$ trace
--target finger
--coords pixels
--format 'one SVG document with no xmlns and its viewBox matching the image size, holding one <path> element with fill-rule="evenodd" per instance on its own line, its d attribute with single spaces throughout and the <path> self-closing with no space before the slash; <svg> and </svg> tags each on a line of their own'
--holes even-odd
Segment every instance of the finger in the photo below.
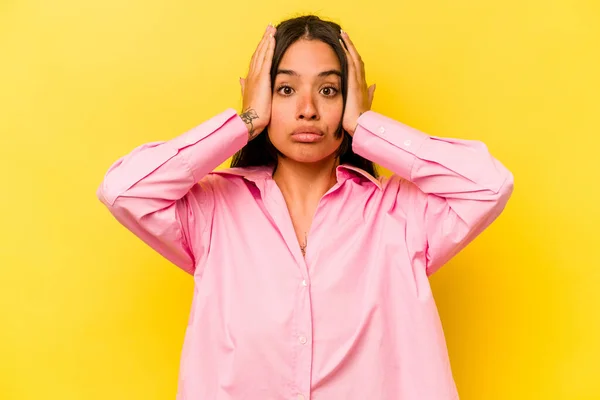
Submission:
<svg viewBox="0 0 600 400">
<path fill-rule="evenodd" d="M 346 55 L 348 67 L 348 79 L 349 81 L 354 80 L 356 83 L 358 80 L 355 74 L 356 67 L 351 55 L 348 50 L 345 46 L 343 40 L 339 39 L 343 49 Z"/>
<path fill-rule="evenodd" d="M 261 59 L 262 49 L 266 40 L 267 36 L 267 34 L 268 28 L 263 35 L 253 55 L 250 66 L 250 72 L 254 71 L 256 68 L 256 63 L 257 65 L 259 59 Z"/>
<path fill-rule="evenodd" d="M 262 50 L 267 40 L 269 32 L 269 26 L 268 26 L 264 33 L 262 38 L 257 47 L 257 48 L 254 53 L 251 60 L 250 69 L 251 71 L 256 69 L 256 65 L 259 60 L 261 60 L 264 56 Z"/>
<path fill-rule="evenodd" d="M 272 60 L 275 46 L 275 42 L 274 33 L 270 33 L 267 39 L 267 45 L 264 51 L 264 56 L 262 62 L 258 67 L 261 72 L 265 73 L 269 73 L 271 68 Z M 276 29 L 272 27 L 271 31 L 273 32 Z"/>
<path fill-rule="evenodd" d="M 361 57 L 358 52 L 355 46 L 349 36 L 347 32 L 343 31 L 341 36 L 346 44 L 349 52 L 354 63 L 355 67 L 361 78 L 364 78 L 364 64 Z"/>
<path fill-rule="evenodd" d="M 374 93 L 376 88 L 376 85 L 374 84 L 368 88 L 368 94 L 369 104 L 369 108 L 371 108 L 374 97 Z"/>
<path fill-rule="evenodd" d="M 257 58 L 255 66 L 257 73 L 261 71 L 264 62 L 268 52 L 269 46 L 273 40 L 273 36 L 276 30 L 275 27 L 270 24 L 267 29 L 266 36 L 259 53 L 257 54 Z"/>
<path fill-rule="evenodd" d="M 352 57 L 355 61 L 360 62 L 361 58 L 355 46 L 349 36 L 347 32 L 343 31 L 341 34 L 342 39 L 343 39 L 347 46 L 347 48 Z"/>
<path fill-rule="evenodd" d="M 275 50 L 275 36 L 274 38 L 275 29 L 276 28 L 272 27 L 268 37 L 267 36 L 267 41 L 264 50 L 264 54 L 260 63 L 257 63 L 257 71 L 265 73 L 265 70 L 268 74 L 271 69 L 271 62 L 273 59 L 273 54 Z"/>
<path fill-rule="evenodd" d="M 264 61 L 264 59 L 265 53 L 269 43 L 271 27 L 270 28 L 270 24 L 267 28 L 267 29 L 259 47 L 257 50 L 257 53 L 254 67 L 254 71 L 259 72 Z"/>
</svg>

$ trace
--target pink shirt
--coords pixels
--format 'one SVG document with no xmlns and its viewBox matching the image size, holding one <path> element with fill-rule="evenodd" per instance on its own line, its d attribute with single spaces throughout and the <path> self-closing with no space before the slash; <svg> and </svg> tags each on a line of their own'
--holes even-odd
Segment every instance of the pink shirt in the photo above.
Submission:
<svg viewBox="0 0 600 400">
<path fill-rule="evenodd" d="M 442 400 L 458 398 L 441 325 L 428 278 L 488 226 L 502 211 L 513 190 L 513 175 L 490 154 L 482 142 L 432 137 L 372 111 L 361 115 L 353 140 L 353 151 L 396 173 L 390 178 L 375 179 L 362 170 L 344 165 L 337 167 L 337 183 L 320 200 L 310 231 L 304 259 L 282 194 L 266 167 L 212 171 L 247 143 L 247 127 L 233 109 L 229 109 L 170 141 L 142 145 L 112 165 L 98 190 L 98 197 L 124 226 L 173 263 L 194 276 L 195 285 L 193 303 L 183 347 L 177 400 Z"/>
</svg>

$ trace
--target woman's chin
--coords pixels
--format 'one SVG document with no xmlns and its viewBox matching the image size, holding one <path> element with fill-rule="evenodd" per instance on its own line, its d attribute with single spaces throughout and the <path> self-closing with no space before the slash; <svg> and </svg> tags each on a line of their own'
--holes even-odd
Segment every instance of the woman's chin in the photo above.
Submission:
<svg viewBox="0 0 600 400">
<path fill-rule="evenodd" d="M 289 161 L 290 160 L 299 163 L 311 164 L 324 163 L 333 159 L 335 150 L 332 152 L 314 151 L 317 149 L 296 149 L 296 150 L 284 153 Z"/>
</svg>

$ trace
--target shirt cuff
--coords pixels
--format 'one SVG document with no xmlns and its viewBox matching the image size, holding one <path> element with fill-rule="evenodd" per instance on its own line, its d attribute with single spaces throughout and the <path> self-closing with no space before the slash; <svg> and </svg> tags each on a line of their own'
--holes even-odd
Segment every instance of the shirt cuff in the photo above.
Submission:
<svg viewBox="0 0 600 400">
<path fill-rule="evenodd" d="M 353 151 L 357 154 L 380 165 L 406 179 L 411 180 L 412 168 L 419 150 L 429 136 L 413 128 L 373 111 L 367 111 L 360 116 L 353 137 Z"/>
</svg>

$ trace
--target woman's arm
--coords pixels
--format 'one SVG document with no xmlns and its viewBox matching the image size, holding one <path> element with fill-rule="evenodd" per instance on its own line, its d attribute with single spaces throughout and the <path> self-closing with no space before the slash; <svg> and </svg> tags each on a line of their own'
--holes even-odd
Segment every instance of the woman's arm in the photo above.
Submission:
<svg viewBox="0 0 600 400">
<path fill-rule="evenodd" d="M 409 202 L 399 206 L 406 211 L 408 218 L 417 224 L 417 232 L 424 235 L 426 246 L 426 268 L 428 275 L 432 274 L 469 243 L 500 215 L 513 191 L 513 175 L 489 153 L 487 147 L 481 142 L 429 136 L 413 128 L 369 110 L 359 117 L 353 140 L 353 150 L 358 154 L 392 171 L 412 184 L 403 186 L 400 181 L 397 186 L 399 201 Z"/>
<path fill-rule="evenodd" d="M 162 255 L 187 272 L 193 274 L 195 269 L 195 258 L 203 249 L 193 247 L 207 242 L 195 235 L 206 234 L 213 206 L 211 189 L 195 184 L 246 144 L 248 140 L 248 127 L 233 109 L 229 109 L 170 141 L 144 144 L 118 160 L 110 167 L 97 191 L 97 195 L 119 222 Z"/>
<path fill-rule="evenodd" d="M 195 273 L 196 261 L 209 245 L 210 223 L 214 209 L 213 193 L 209 184 L 204 181 L 197 184 L 203 177 L 225 161 L 263 131 L 270 121 L 271 97 L 270 71 L 275 43 L 275 28 L 268 25 L 253 55 L 247 79 L 241 80 L 244 113 L 238 116 L 233 109 L 229 109 L 180 136 L 169 141 L 142 145 L 114 163 L 108 171 L 97 192 L 98 197 L 121 223 L 145 242 L 176 265 L 191 274 Z"/>
<path fill-rule="evenodd" d="M 421 259 L 428 276 L 432 274 L 476 237 L 501 213 L 513 191 L 513 176 L 499 161 L 492 157 L 483 142 L 433 137 L 370 110 L 376 86 L 367 87 L 364 64 L 356 48 L 345 31 L 341 35 L 348 63 L 348 96 L 343 119 L 343 127 L 353 138 L 353 148 L 354 152 L 392 171 L 405 180 L 394 178 L 390 187 L 397 192 L 395 208 L 407 219 L 407 245 L 414 258 Z"/>
</svg>

